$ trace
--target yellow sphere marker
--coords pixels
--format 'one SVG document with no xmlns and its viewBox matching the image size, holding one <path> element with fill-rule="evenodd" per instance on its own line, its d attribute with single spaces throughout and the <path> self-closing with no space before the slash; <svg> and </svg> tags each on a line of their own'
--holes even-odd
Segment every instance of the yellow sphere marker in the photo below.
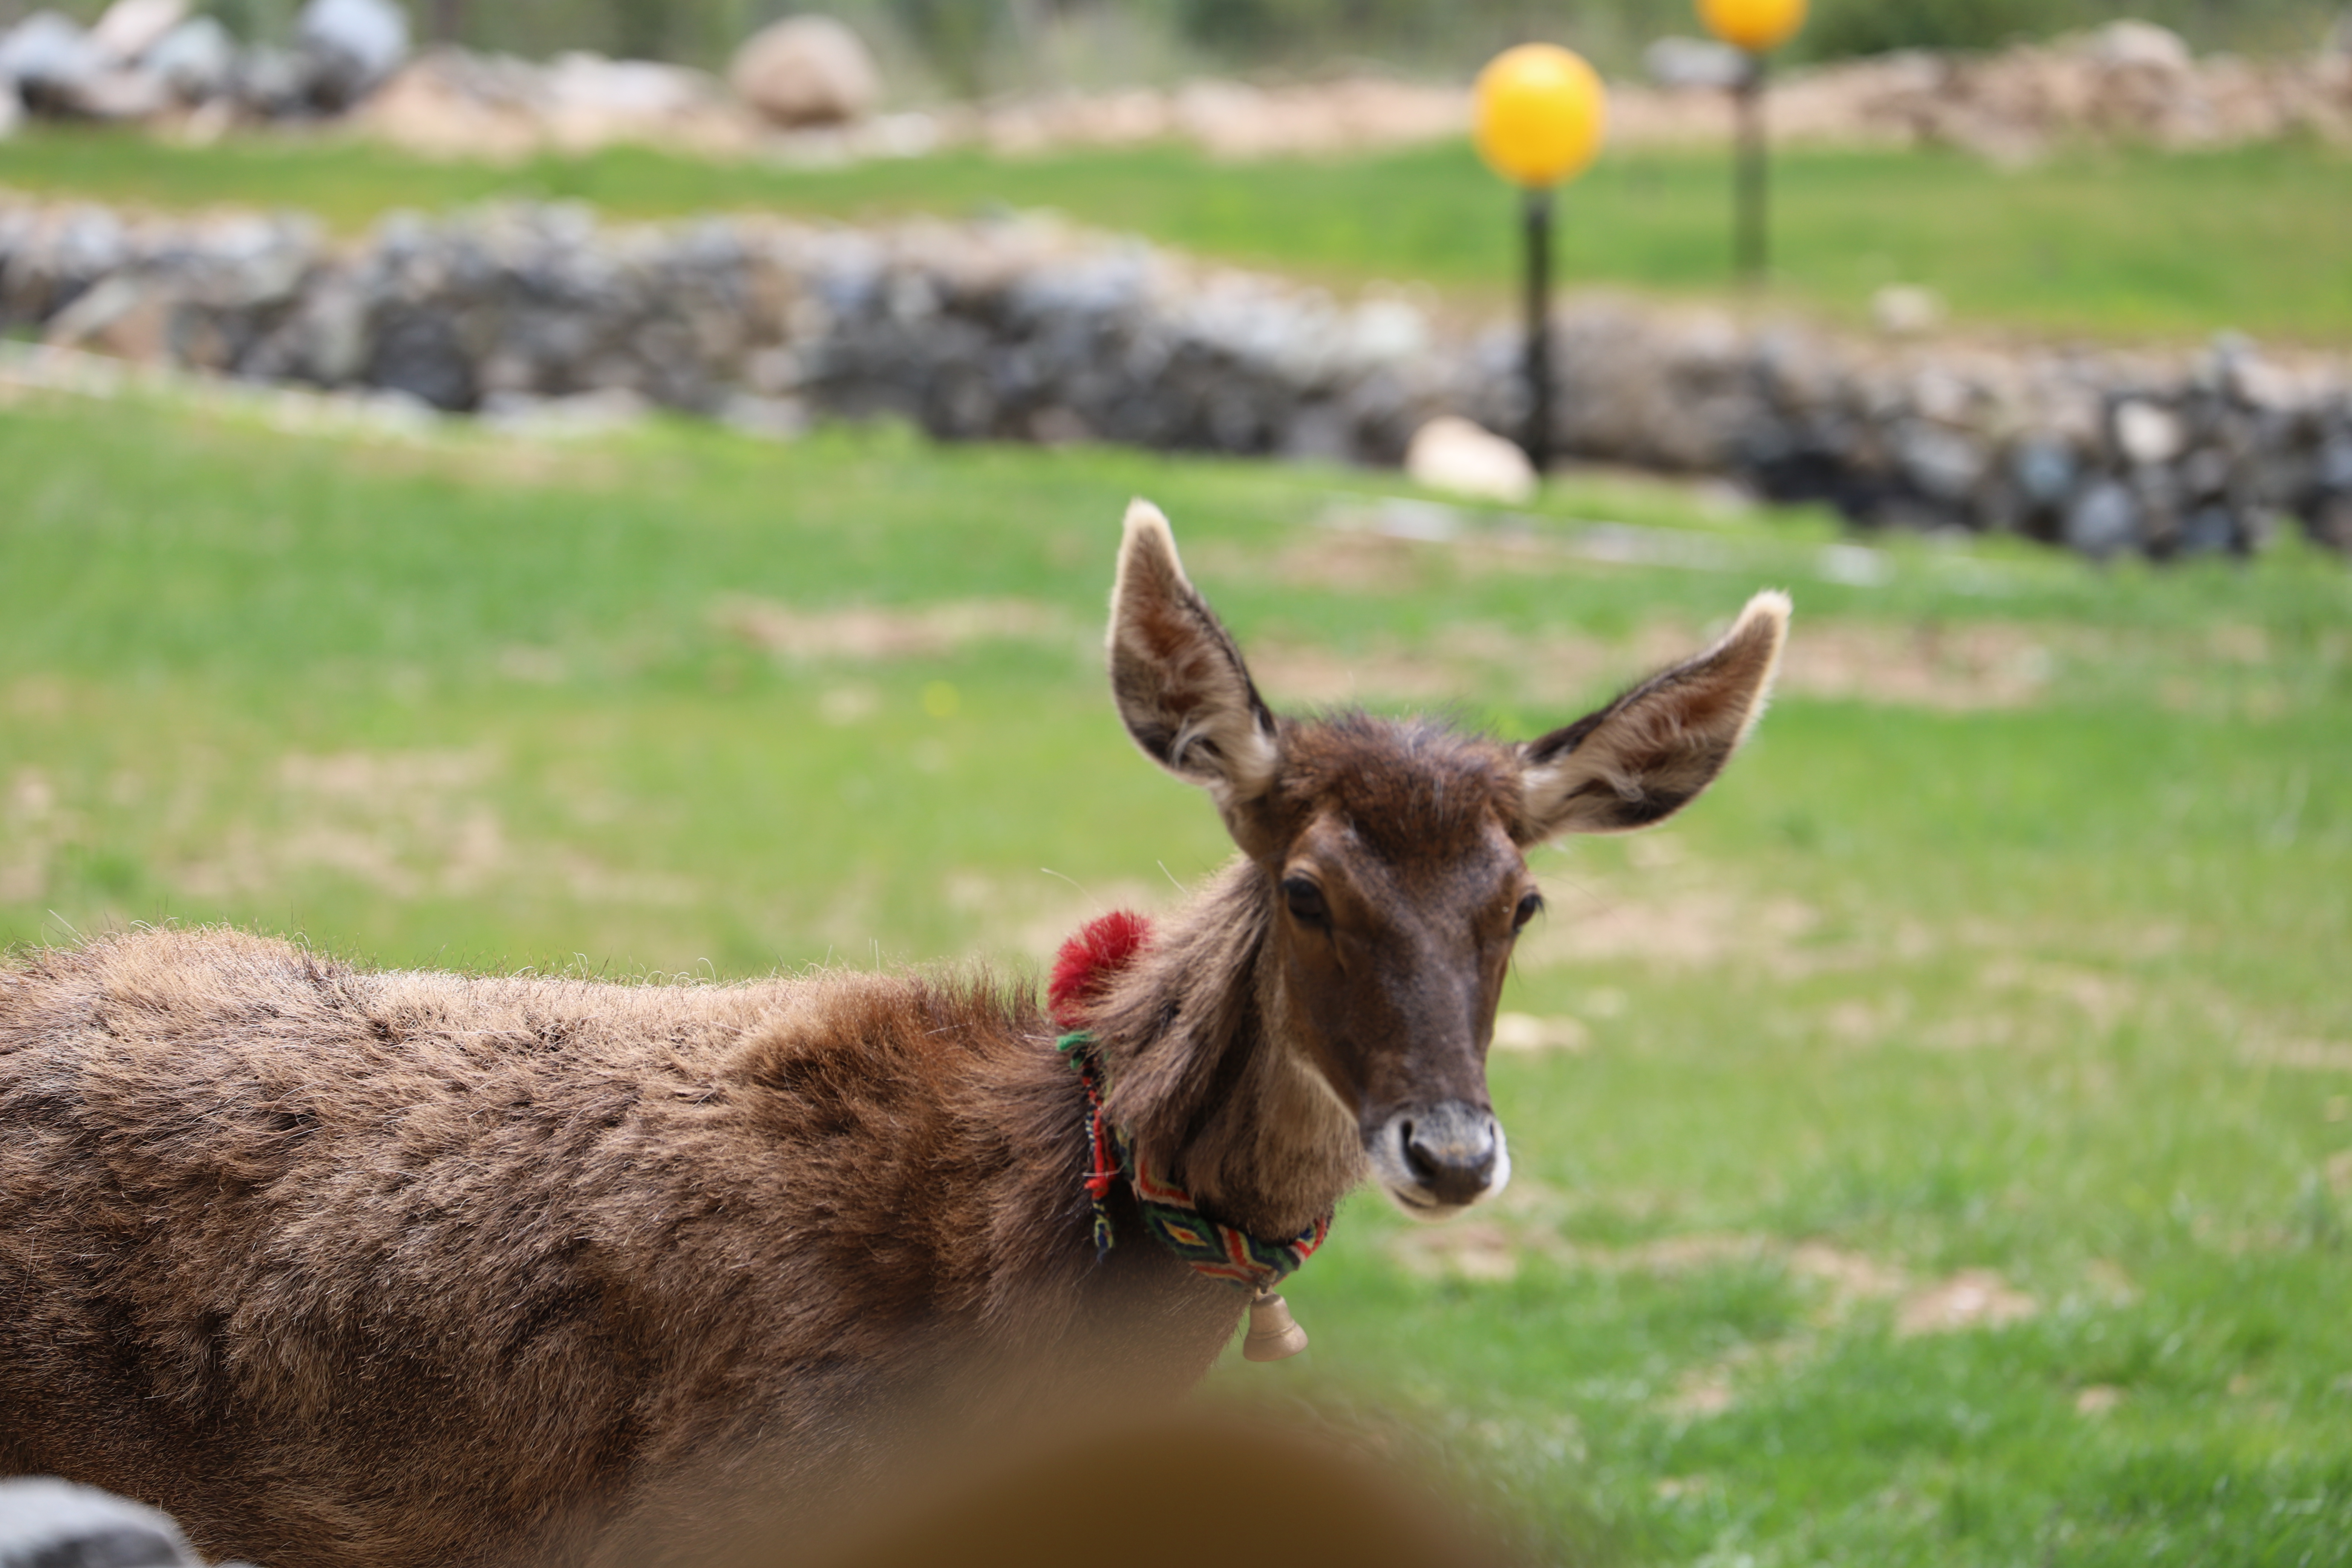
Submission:
<svg viewBox="0 0 2352 1568">
<path fill-rule="evenodd" d="M 1581 57 L 1557 46 L 1538 43 L 1517 46 L 1496 57 L 1480 73 L 1474 86 L 1474 138 L 1478 153 L 1492 170 L 1522 187 L 1527 291 L 1527 339 L 1524 367 L 1528 396 L 1523 446 L 1538 478 L 1549 465 L 1552 436 L 1549 320 L 1552 189 L 1591 165 L 1606 133 L 1606 92 L 1600 77 Z"/>
<path fill-rule="evenodd" d="M 1487 164 L 1505 178 L 1529 189 L 1546 189 L 1580 174 L 1597 155 L 1605 132 L 1606 92 L 1600 77 L 1581 57 L 1557 46 L 1538 43 L 1516 47 L 1496 57 L 1479 73 L 1474 89 L 1475 146 Z"/>
<path fill-rule="evenodd" d="M 1697 9 L 1704 24 L 1718 39 L 1753 54 L 1765 53 L 1784 44 L 1799 31 L 1807 16 L 1807 0 L 1697 0 Z"/>
</svg>

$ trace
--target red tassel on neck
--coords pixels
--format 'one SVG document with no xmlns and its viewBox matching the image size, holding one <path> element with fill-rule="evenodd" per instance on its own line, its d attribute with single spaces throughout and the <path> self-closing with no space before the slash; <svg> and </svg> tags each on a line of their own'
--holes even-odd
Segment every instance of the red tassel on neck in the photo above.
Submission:
<svg viewBox="0 0 2352 1568">
<path fill-rule="evenodd" d="M 1084 1028 L 1086 1006 L 1101 996 L 1113 976 L 1129 965 L 1149 942 L 1151 929 L 1149 917 L 1119 910 L 1093 920 L 1063 944 L 1054 963 L 1048 987 L 1049 1010 L 1056 1026 L 1067 1031 Z"/>
</svg>

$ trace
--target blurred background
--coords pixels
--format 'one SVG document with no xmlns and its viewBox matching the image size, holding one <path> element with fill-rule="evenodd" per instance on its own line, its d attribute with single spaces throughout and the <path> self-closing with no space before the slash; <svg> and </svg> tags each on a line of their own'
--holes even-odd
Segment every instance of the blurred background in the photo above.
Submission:
<svg viewBox="0 0 2352 1568">
<path fill-rule="evenodd" d="M 569 49 L 716 68 L 757 28 L 794 12 L 821 11 L 850 24 L 887 65 L 895 94 L 905 101 L 1049 87 L 1169 81 L 1199 72 L 1328 71 L 1374 65 L 1417 78 L 1464 76 L 1502 47 L 1538 35 L 1570 44 L 1609 69 L 1631 68 L 1651 39 L 1695 30 L 1688 7 L 1673 0 L 1591 0 L 1571 6 L 1529 0 L 845 0 L 818 7 L 768 0 L 404 0 L 415 38 L 539 58 Z M 2099 0 L 1822 0 L 1788 54 L 1792 60 L 1828 59 L 1902 48 L 1988 48 L 2096 25 L 2125 13 Z M 2127 12 L 2176 30 L 2199 49 L 2268 52 L 2316 47 L 2341 10 L 2324 0 L 2147 0 Z M 208 0 L 194 9 L 216 16 L 239 38 L 279 43 L 291 39 L 299 0 Z M 0 24 L 44 8 L 95 22 L 106 0 L 65 0 L 51 6 L 5 0 Z"/>
<path fill-rule="evenodd" d="M 1103 689 L 1099 625 L 1128 499 L 1156 500 L 1276 707 L 1435 708 L 1514 736 L 1560 725 L 1711 637 L 1758 587 L 1792 591 L 1795 631 L 1773 711 L 1717 789 L 1662 831 L 1543 852 L 1550 911 L 1516 961 L 1490 1070 L 1517 1174 L 1492 1210 L 1431 1230 L 1359 1200 L 1286 1291 L 1315 1347 L 1297 1363 L 1220 1369 L 1217 1395 L 1281 1405 L 1360 1448 L 1461 1480 L 1477 1511 L 1539 1560 L 1589 1563 L 2352 1563 L 2352 23 L 2296 0 L 1824 0 L 1772 63 L 1771 264 L 1745 284 L 1731 250 L 1731 56 L 1671 0 L 841 0 L 821 15 L 743 0 L 144 0 L 0 5 L 0 942 L 68 942 L 143 921 L 230 921 L 365 962 L 699 984 L 832 964 L 983 962 L 1022 978 L 1106 908 L 1165 909 L 1230 852 L 1211 805 L 1134 753 Z M 1584 50 L 1609 81 L 1611 137 L 1588 174 L 1557 192 L 1549 469 L 1522 456 L 1521 196 L 1472 151 L 1470 80 L 1493 50 L 1536 38 Z"/>
</svg>

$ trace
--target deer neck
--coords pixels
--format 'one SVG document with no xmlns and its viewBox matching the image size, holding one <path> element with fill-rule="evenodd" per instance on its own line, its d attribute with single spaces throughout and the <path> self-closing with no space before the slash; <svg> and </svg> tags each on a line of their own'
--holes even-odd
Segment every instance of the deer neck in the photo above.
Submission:
<svg viewBox="0 0 2352 1568">
<path fill-rule="evenodd" d="M 1271 889 L 1264 871 L 1244 856 L 1231 864 L 1189 906 L 1160 921 L 1149 948 L 1112 986 L 1093 1016 L 1111 1081 L 1106 1110 L 1153 1161 L 1184 1185 L 1202 1210 L 1262 1239 L 1288 1238 L 1324 1215 L 1366 1173 L 1356 1118 L 1278 1022 L 1291 1016 L 1272 931 Z"/>
</svg>

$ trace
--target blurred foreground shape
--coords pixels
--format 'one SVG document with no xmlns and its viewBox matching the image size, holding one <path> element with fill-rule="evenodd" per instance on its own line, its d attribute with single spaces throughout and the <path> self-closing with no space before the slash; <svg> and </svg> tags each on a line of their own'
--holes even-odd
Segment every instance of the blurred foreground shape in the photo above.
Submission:
<svg viewBox="0 0 2352 1568">
<path fill-rule="evenodd" d="M 1194 1412 L 1167 1419 L 1061 1436 L 1004 1459 L 1001 1454 L 967 1455 L 968 1465 L 940 1468 L 895 1500 L 888 1519 L 857 1521 L 833 1542 L 812 1551 L 784 1534 L 751 1531 L 738 1549 L 713 1559 L 709 1568 L 1187 1568 L 1239 1562 L 1292 1568 L 1497 1568 L 1513 1562 L 1489 1527 L 1425 1478 L 1321 1437 L 1230 1411 Z"/>
<path fill-rule="evenodd" d="M 1242 1560 L 1303 1568 L 1497 1568 L 1515 1562 L 1490 1528 L 1424 1479 L 1329 1440 L 1229 1411 L 1197 1413 L 1036 1443 L 969 1453 L 904 1478 L 884 1505 L 875 1499 L 840 1527 L 808 1534 L 806 1518 L 748 1528 L 734 1543 L 701 1559 L 701 1568 L 1182 1568 Z M 97 1489 L 47 1477 L 0 1480 L 0 1568 L 205 1568 L 174 1521 L 158 1509 Z M 603 1560 L 684 1563 L 654 1540 L 631 1540 Z"/>
<path fill-rule="evenodd" d="M 0 1479 L 0 1568 L 202 1568 L 203 1560 L 192 1551 L 175 1522 L 159 1510 L 102 1490 L 48 1477 Z"/>
</svg>

